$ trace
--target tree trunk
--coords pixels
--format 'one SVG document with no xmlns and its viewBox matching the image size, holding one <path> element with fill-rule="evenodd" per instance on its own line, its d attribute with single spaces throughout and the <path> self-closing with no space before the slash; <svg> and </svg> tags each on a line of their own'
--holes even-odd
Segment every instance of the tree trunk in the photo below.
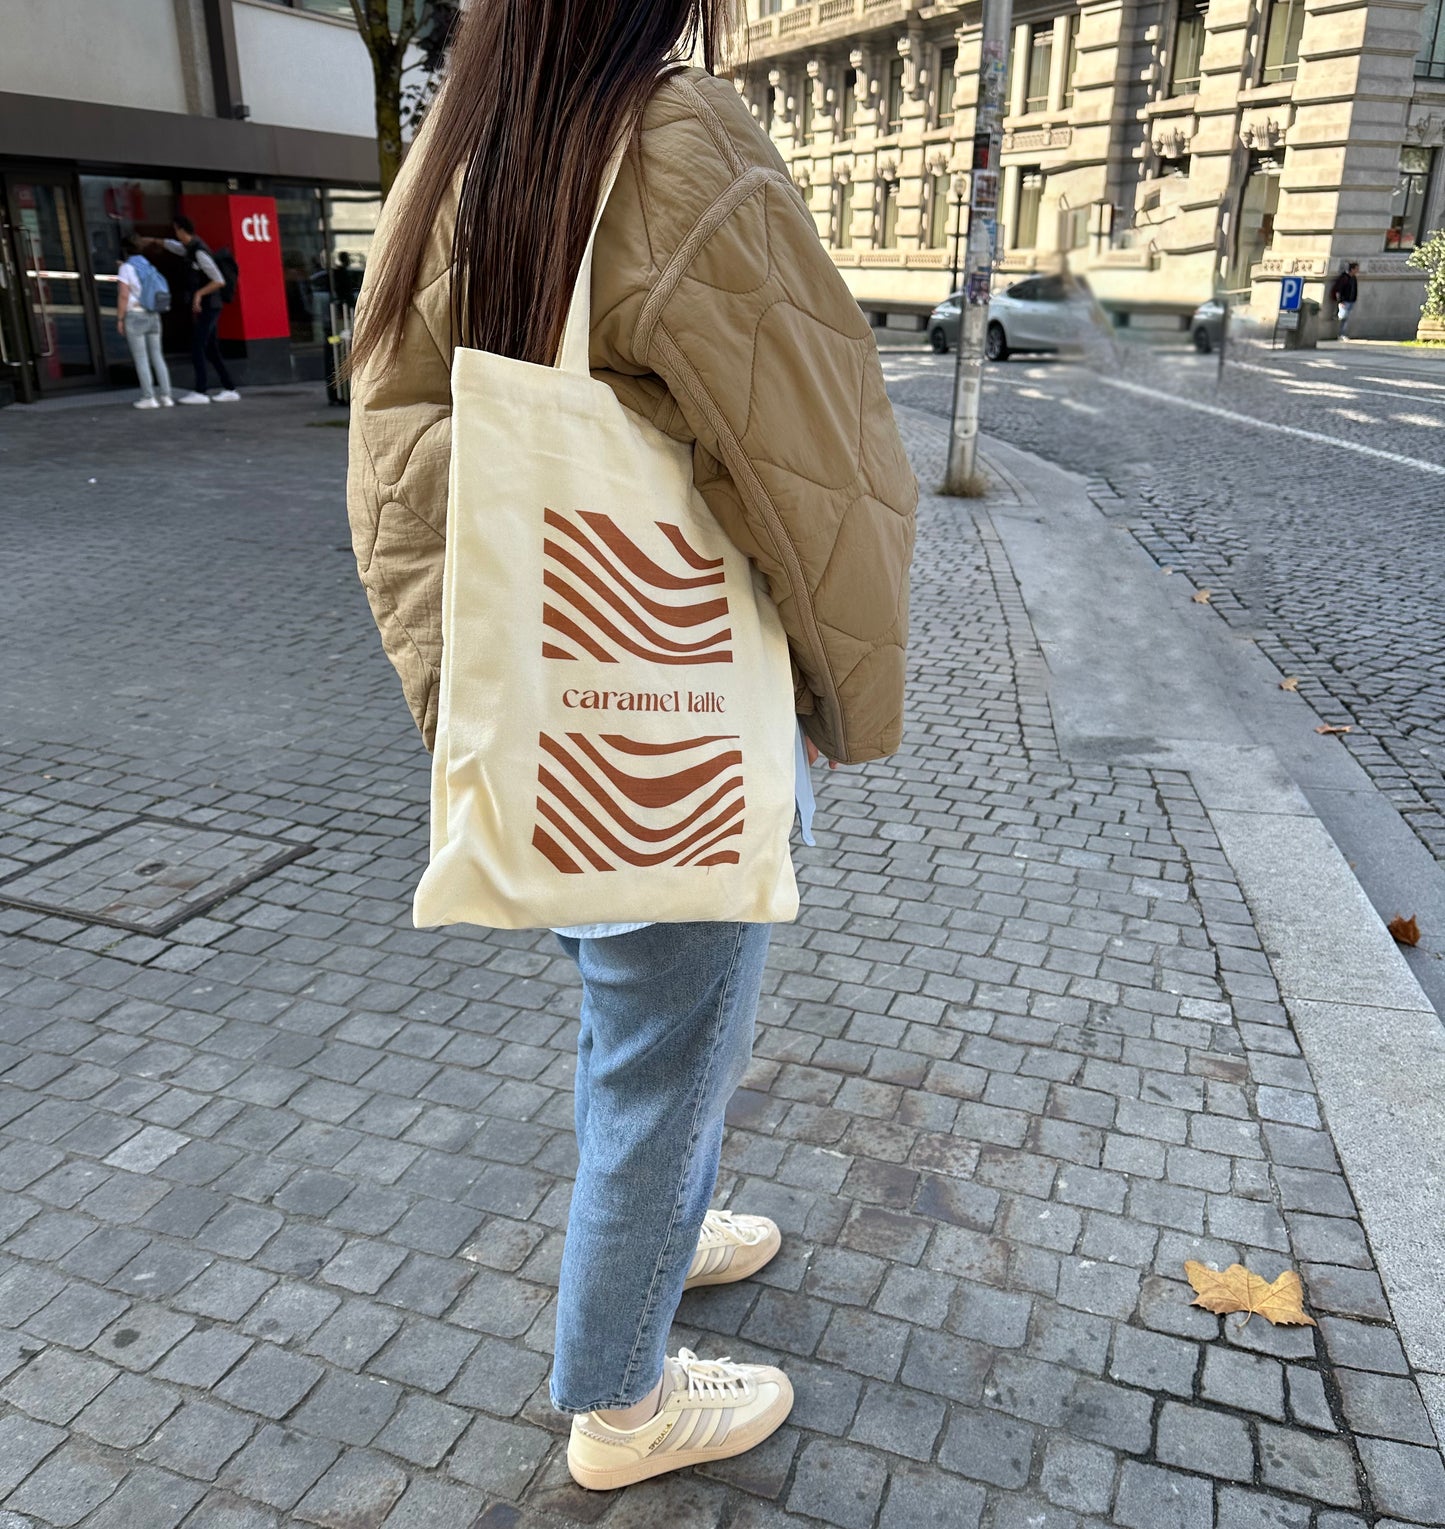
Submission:
<svg viewBox="0 0 1445 1529">
<path fill-rule="evenodd" d="M 378 63 L 375 69 L 375 116 L 377 131 L 380 181 L 383 200 L 388 196 L 400 170 L 403 156 L 401 86 L 399 69 L 384 68 Z"/>
</svg>

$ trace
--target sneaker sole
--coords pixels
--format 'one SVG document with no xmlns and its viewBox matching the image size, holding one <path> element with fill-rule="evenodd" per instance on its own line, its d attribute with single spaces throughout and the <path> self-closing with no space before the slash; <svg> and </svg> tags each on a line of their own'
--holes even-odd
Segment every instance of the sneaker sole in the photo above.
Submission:
<svg viewBox="0 0 1445 1529">
<path fill-rule="evenodd" d="M 685 1282 L 684 1291 L 738 1282 L 751 1276 L 767 1265 L 777 1254 L 781 1246 L 781 1232 L 775 1228 L 772 1233 L 751 1247 L 739 1246 L 731 1263 L 712 1273 L 700 1275 Z"/>
<path fill-rule="evenodd" d="M 793 1388 L 784 1377 L 785 1386 L 773 1408 L 762 1414 L 744 1427 L 733 1431 L 724 1445 L 716 1448 L 686 1449 L 662 1454 L 649 1460 L 605 1470 L 581 1466 L 573 1461 L 570 1448 L 567 1461 L 570 1474 L 578 1485 L 589 1491 L 612 1491 L 664 1474 L 736 1456 L 756 1447 L 768 1438 L 786 1421 L 794 1405 Z"/>
</svg>

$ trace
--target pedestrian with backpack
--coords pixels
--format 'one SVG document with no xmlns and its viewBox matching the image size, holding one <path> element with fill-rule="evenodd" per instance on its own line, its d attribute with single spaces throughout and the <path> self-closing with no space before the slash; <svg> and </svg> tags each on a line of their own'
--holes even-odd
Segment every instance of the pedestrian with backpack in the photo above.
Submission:
<svg viewBox="0 0 1445 1529">
<path fill-rule="evenodd" d="M 162 314 L 170 310 L 171 293 L 166 278 L 144 255 L 142 241 L 133 234 L 124 237 L 123 248 L 127 257 L 118 270 L 117 330 L 127 341 L 143 396 L 134 405 L 138 410 L 173 406 L 171 380 L 162 347 Z"/>
<path fill-rule="evenodd" d="M 195 379 L 193 391 L 180 396 L 178 402 L 185 405 L 234 402 L 240 398 L 220 351 L 217 329 L 227 287 L 226 277 L 211 250 L 196 234 L 192 219 L 179 214 L 174 221 L 175 238 L 163 242 L 167 249 L 187 260 L 191 274 L 192 357 Z M 207 392 L 207 361 L 216 372 L 222 388 L 213 395 Z"/>
</svg>

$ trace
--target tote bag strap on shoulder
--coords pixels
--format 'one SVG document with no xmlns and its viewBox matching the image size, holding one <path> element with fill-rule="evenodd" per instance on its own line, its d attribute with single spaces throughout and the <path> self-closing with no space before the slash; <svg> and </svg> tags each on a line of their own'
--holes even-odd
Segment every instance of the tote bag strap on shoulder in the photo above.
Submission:
<svg viewBox="0 0 1445 1529">
<path fill-rule="evenodd" d="M 564 372 L 590 378 L 591 280 L 597 233 L 626 155 L 627 145 L 625 139 L 610 156 L 601 181 L 597 208 L 574 290 L 556 367 Z"/>
</svg>

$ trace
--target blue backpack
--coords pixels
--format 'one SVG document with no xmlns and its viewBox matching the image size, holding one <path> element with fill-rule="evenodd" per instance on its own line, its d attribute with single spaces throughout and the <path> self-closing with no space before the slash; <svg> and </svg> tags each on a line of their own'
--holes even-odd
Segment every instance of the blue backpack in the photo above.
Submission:
<svg viewBox="0 0 1445 1529">
<path fill-rule="evenodd" d="M 140 305 L 151 313 L 162 314 L 171 311 L 171 294 L 167 280 L 155 266 L 141 255 L 131 256 L 131 263 L 141 282 Z"/>
</svg>

